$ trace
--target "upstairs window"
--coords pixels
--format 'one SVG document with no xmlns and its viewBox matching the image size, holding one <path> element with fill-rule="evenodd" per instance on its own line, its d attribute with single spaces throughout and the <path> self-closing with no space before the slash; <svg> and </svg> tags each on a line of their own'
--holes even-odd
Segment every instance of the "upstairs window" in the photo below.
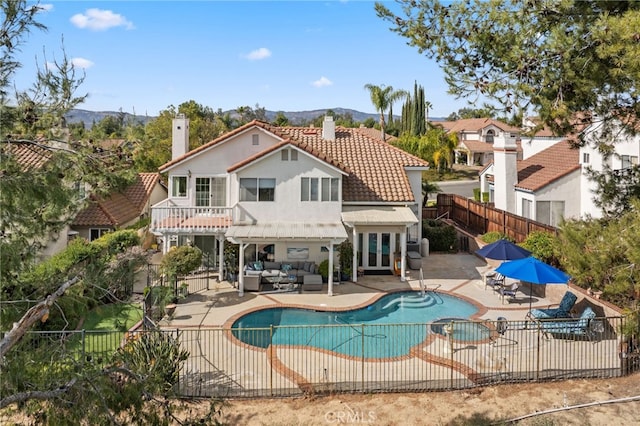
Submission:
<svg viewBox="0 0 640 426">
<path fill-rule="evenodd" d="M 588 153 L 583 153 L 583 161 L 581 161 L 585 164 L 588 164 L 590 161 L 590 154 Z"/>
<path fill-rule="evenodd" d="M 179 198 L 183 198 L 187 197 L 187 176 L 173 176 L 171 182 L 171 191 L 172 197 Z"/>
<path fill-rule="evenodd" d="M 301 178 L 301 201 L 321 201 L 325 202 L 332 201 L 339 201 L 339 178 Z"/>
<path fill-rule="evenodd" d="M 259 135 L 257 134 L 253 134 L 252 137 L 252 145 L 256 146 L 259 145 Z"/>
<path fill-rule="evenodd" d="M 275 179 L 271 178 L 240 178 L 240 201 L 275 201 Z"/>
<path fill-rule="evenodd" d="M 638 156 L 622 155 L 621 158 L 621 168 L 624 169 L 628 169 L 638 164 Z"/>
</svg>

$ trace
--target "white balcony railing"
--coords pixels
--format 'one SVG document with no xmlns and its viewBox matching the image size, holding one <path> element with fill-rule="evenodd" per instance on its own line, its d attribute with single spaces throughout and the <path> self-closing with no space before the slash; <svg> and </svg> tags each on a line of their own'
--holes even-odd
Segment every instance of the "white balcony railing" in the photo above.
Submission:
<svg viewBox="0 0 640 426">
<path fill-rule="evenodd" d="M 203 234 L 214 233 L 225 230 L 233 224 L 233 208 L 229 207 L 186 207 L 173 205 L 170 201 L 166 200 L 151 207 L 151 231 L 157 233 L 198 233 Z"/>
</svg>

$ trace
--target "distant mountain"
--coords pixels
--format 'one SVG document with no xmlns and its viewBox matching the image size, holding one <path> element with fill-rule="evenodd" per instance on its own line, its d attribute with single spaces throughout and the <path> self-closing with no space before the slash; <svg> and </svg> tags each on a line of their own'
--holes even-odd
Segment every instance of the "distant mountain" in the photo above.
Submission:
<svg viewBox="0 0 640 426">
<path fill-rule="evenodd" d="M 362 122 L 369 118 L 378 122 L 379 118 L 379 114 L 365 113 L 351 109 L 337 107 L 337 108 L 311 110 L 309 111 L 281 111 L 287 117 L 291 124 L 295 125 L 311 121 L 324 114 L 330 110 L 337 114 L 342 115 L 350 114 L 356 122 Z M 118 117 L 121 113 L 116 111 L 101 111 L 97 112 L 79 109 L 73 109 L 66 115 L 67 123 L 73 123 L 84 122 L 86 128 L 91 128 L 92 124 L 98 122 L 108 116 Z M 144 124 L 156 118 L 155 116 L 135 115 L 127 113 L 123 113 L 125 122 L 131 121 L 140 122 Z M 273 121 L 280 111 L 271 111 L 267 110 L 266 115 L 267 121 Z M 235 110 L 230 110 L 223 113 L 230 113 L 232 116 L 236 114 Z M 442 120 L 438 118 L 429 118 L 434 121 Z M 401 117 L 395 116 L 398 120 Z"/>
<path fill-rule="evenodd" d="M 100 112 L 77 109 L 72 109 L 65 116 L 67 123 L 75 123 L 84 122 L 86 128 L 91 128 L 93 124 L 99 122 L 108 116 L 117 117 L 122 113 L 115 111 L 98 111 Z M 129 113 L 123 113 L 125 122 L 134 121 L 134 122 L 139 121 L 144 124 L 156 118 L 151 116 L 134 115 Z"/>
</svg>

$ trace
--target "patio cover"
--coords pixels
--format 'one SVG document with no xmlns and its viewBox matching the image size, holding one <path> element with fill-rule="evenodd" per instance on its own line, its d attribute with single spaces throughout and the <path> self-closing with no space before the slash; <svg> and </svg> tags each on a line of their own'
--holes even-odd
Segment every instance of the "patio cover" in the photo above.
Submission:
<svg viewBox="0 0 640 426">
<path fill-rule="evenodd" d="M 418 219 L 409 207 L 397 206 L 354 206 L 343 208 L 342 219 L 345 224 L 351 227 L 355 225 L 410 225 L 418 223 Z"/>
<path fill-rule="evenodd" d="M 313 240 L 317 241 L 336 240 L 341 241 L 347 239 L 347 234 L 343 224 L 339 222 L 335 223 L 284 222 L 265 222 L 260 223 L 230 226 L 225 235 L 232 240 L 237 241 L 252 241 L 263 240 L 267 241 L 280 240 Z"/>
</svg>

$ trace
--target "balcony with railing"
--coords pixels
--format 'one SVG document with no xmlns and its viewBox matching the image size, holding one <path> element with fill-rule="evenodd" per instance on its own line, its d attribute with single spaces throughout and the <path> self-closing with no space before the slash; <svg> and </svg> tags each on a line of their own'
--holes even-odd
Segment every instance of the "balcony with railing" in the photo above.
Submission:
<svg viewBox="0 0 640 426">
<path fill-rule="evenodd" d="M 230 207 L 207 207 L 177 206 L 171 200 L 167 199 L 151 207 L 151 231 L 157 233 L 180 233 L 209 234 L 223 231 L 233 224 L 234 208 Z"/>
</svg>

